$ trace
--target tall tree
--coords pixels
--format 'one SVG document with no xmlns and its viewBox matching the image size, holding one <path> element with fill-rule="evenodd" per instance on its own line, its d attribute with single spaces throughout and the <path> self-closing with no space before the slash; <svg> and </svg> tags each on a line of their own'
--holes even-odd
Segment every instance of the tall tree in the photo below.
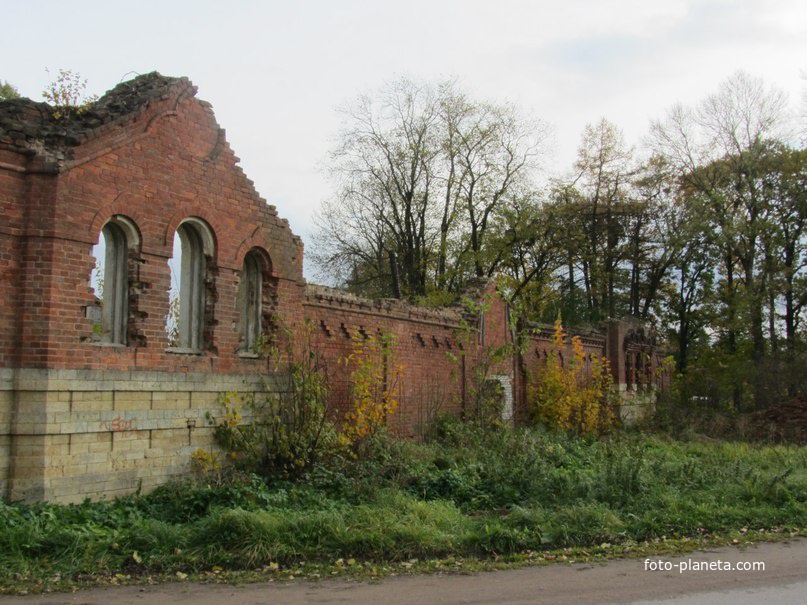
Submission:
<svg viewBox="0 0 807 605">
<path fill-rule="evenodd" d="M 807 149 L 796 150 L 774 140 L 767 144 L 764 163 L 760 168 L 760 186 L 767 202 L 766 223 L 761 235 L 761 248 L 764 259 L 762 274 L 769 309 L 768 314 L 770 339 L 774 342 L 777 337 L 776 320 L 782 314 L 784 321 L 786 351 L 792 355 L 796 346 L 796 337 L 802 311 L 807 299 L 807 233 L 804 228 L 807 217 Z M 779 313 L 782 306 L 785 313 Z"/>
<path fill-rule="evenodd" d="M 738 340 L 743 330 L 751 336 L 753 362 L 758 368 L 765 353 L 764 322 L 764 280 L 760 279 L 761 245 L 769 222 L 770 202 L 764 183 L 770 139 L 774 138 L 784 115 L 785 97 L 780 91 L 766 89 L 760 81 L 739 72 L 722 84 L 718 91 L 695 108 L 673 107 L 665 120 L 651 125 L 657 151 L 677 168 L 682 190 L 699 215 L 709 222 L 712 240 L 718 249 L 721 259 L 722 303 L 725 317 L 724 332 L 729 355 L 738 355 Z M 740 405 L 740 392 L 738 387 L 734 394 L 735 407 Z"/>
<path fill-rule="evenodd" d="M 625 143 L 621 132 L 615 125 L 603 119 L 595 125 L 586 125 L 575 165 L 577 173 L 572 183 L 580 194 L 575 197 L 578 201 L 579 227 L 582 231 L 579 259 L 590 319 L 594 320 L 621 315 L 625 310 L 617 301 L 621 264 L 626 254 L 625 242 L 628 218 L 636 211 L 632 197 L 631 184 L 635 174 L 632 151 Z"/>
<path fill-rule="evenodd" d="M 505 277 L 504 289 L 510 301 L 516 308 L 521 316 L 528 319 L 542 319 L 543 315 L 558 305 L 558 296 L 553 290 L 556 273 L 565 261 L 565 249 L 564 232 L 561 227 L 561 209 L 551 204 L 543 204 L 534 196 L 515 200 L 499 213 L 491 231 L 490 250 L 496 252 L 495 258 L 491 259 L 490 264 Z"/>
<path fill-rule="evenodd" d="M 654 155 L 641 166 L 633 183 L 635 200 L 633 204 L 634 212 L 629 216 L 628 255 L 631 272 L 629 291 L 630 314 L 645 320 L 651 320 L 654 309 L 659 303 L 660 292 L 673 269 L 679 263 L 687 243 L 680 235 L 690 220 L 677 197 L 675 173 L 664 159 Z"/>
<path fill-rule="evenodd" d="M 392 269 L 400 267 L 401 285 L 408 295 L 422 295 L 426 292 L 427 273 L 434 236 L 434 201 L 439 195 L 437 177 L 441 139 L 440 104 L 433 88 L 402 80 L 393 85 L 378 100 L 365 96 L 345 111 L 349 123 L 341 136 L 341 142 L 332 155 L 332 173 L 338 182 L 337 201 L 324 206 L 319 219 L 320 239 L 325 245 L 318 256 L 319 263 L 332 274 L 344 276 L 346 272 L 359 272 L 351 277 L 355 285 L 376 280 L 376 288 L 394 294 L 391 284 Z"/>
<path fill-rule="evenodd" d="M 339 186 L 336 198 L 323 206 L 318 222 L 320 245 L 315 254 L 318 263 L 331 278 L 335 275 L 361 293 L 395 295 L 392 276 L 399 272 L 402 295 L 419 298 L 434 288 L 458 291 L 469 277 L 491 275 L 500 259 L 488 244 L 490 227 L 510 201 L 524 194 L 537 155 L 546 133 L 545 127 L 520 119 L 513 107 L 474 102 L 449 83 L 434 87 L 400 80 L 377 98 L 363 97 L 346 112 L 348 124 L 332 157 L 331 171 Z"/>
<path fill-rule="evenodd" d="M 446 114 L 446 133 L 448 161 L 454 171 L 456 186 L 457 206 L 462 215 L 461 225 L 468 230 L 467 244 L 462 253 L 470 257 L 474 276 L 482 277 L 496 269 L 484 257 L 485 239 L 491 221 L 509 196 L 519 192 L 538 152 L 546 130 L 540 125 L 527 123 L 518 117 L 516 110 L 511 106 L 498 106 L 486 103 L 474 103 L 461 96 L 452 106 L 455 110 Z"/>
</svg>

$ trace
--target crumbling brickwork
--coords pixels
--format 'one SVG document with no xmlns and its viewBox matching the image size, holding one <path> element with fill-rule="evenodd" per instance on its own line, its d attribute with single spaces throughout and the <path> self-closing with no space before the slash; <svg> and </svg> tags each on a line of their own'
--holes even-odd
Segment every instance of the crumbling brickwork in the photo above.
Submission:
<svg viewBox="0 0 807 605">
<path fill-rule="evenodd" d="M 23 99 L 4 103 L 0 112 L 0 252 L 2 275 L 0 294 L 0 493 L 11 498 L 72 500 L 152 486 L 188 470 L 189 449 L 211 441 L 203 421 L 204 411 L 215 411 L 218 394 L 230 390 L 250 391 L 264 388 L 257 378 L 266 365 L 243 349 L 237 331 L 239 278 L 247 252 L 259 248 L 272 260 L 265 279 L 275 290 L 273 313 L 298 322 L 302 312 L 302 243 L 272 206 L 259 197 L 237 163 L 207 103 L 197 100 L 190 81 L 150 74 L 117 86 L 85 113 L 67 120 L 55 120 L 49 107 Z M 205 283 L 203 347 L 191 354 L 171 348 L 166 331 L 171 277 L 167 263 L 178 226 L 190 218 L 207 226 L 214 239 Z M 106 224 L 120 216 L 133 226 L 134 247 L 128 250 L 126 344 L 97 342 L 92 309 L 97 304 L 89 279 L 95 260 L 91 252 Z"/>
<path fill-rule="evenodd" d="M 315 332 L 315 348 L 324 358 L 329 369 L 332 394 L 336 407 L 346 408 L 350 397 L 349 368 L 339 363 L 350 355 L 355 337 L 382 332 L 394 336 L 394 365 L 398 372 L 400 406 L 394 418 L 389 419 L 390 428 L 405 436 L 418 437 L 434 415 L 445 413 L 468 417 L 473 411 L 469 408 L 480 378 L 476 372 L 485 353 L 514 343 L 506 322 L 505 303 L 497 296 L 491 282 L 483 288 L 469 291 L 465 300 L 476 300 L 477 309 L 459 303 L 449 307 L 434 309 L 414 306 L 400 301 L 387 299 L 372 301 L 320 286 L 308 286 L 304 303 L 305 315 Z M 513 354 L 504 362 L 495 363 L 488 374 L 513 377 Z M 481 322 L 485 323 L 485 329 L 480 331 Z"/>
<path fill-rule="evenodd" d="M 219 397 L 227 391 L 256 392 L 265 388 L 268 364 L 257 345 L 270 341 L 279 324 L 299 334 L 308 319 L 316 349 L 327 362 L 334 401 L 344 410 L 350 395 L 350 373 L 342 361 L 350 352 L 353 335 L 383 332 L 395 334 L 395 357 L 401 369 L 399 409 L 387 423 L 401 435 L 418 436 L 429 419 L 439 412 L 467 415 L 480 379 L 500 383 L 517 415 L 523 406 L 525 368 L 541 345 L 538 336 L 522 356 L 513 350 L 478 374 L 490 351 L 514 344 L 506 305 L 491 285 L 477 284 L 467 296 L 481 306 L 423 309 L 397 301 L 367 301 L 324 287 L 307 285 L 302 277 L 303 245 L 243 173 L 207 103 L 197 99 L 190 81 L 152 73 L 118 85 L 82 114 L 59 119 L 47 105 L 20 98 L 0 104 L 0 495 L 11 499 L 72 501 L 147 489 L 188 472 L 191 451 L 211 445 L 211 430 L 205 421 L 207 413 L 217 414 Z M 91 286 L 95 247 L 104 232 L 108 251 L 103 303 Z M 183 248 L 181 276 L 173 282 L 167 261 L 174 253 L 175 236 Z M 602 334 L 585 341 L 594 351 L 605 352 L 607 338 Z M 183 293 L 175 309 L 169 294 L 172 284 Z"/>
</svg>

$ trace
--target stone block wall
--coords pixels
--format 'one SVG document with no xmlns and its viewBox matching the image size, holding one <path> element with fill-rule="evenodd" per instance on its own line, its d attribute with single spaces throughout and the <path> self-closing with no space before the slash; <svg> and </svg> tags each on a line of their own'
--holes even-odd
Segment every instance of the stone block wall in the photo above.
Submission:
<svg viewBox="0 0 807 605">
<path fill-rule="evenodd" d="M 227 391 L 245 394 L 265 392 L 265 375 L 220 375 L 148 371 L 45 369 L 25 369 L 12 372 L 3 369 L 0 385 L 1 418 L 5 419 L 0 426 L 0 458 L 4 493 L 10 500 L 77 502 L 86 498 L 109 497 L 151 489 L 173 478 L 180 478 L 190 473 L 190 454 L 200 448 L 213 448 L 212 430 L 207 416 L 220 416 L 222 394 Z"/>
</svg>

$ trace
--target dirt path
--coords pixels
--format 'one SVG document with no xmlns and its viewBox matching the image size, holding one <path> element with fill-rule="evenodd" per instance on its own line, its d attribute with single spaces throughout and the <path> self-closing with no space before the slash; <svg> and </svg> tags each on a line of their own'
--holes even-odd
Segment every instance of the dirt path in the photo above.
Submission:
<svg viewBox="0 0 807 605">
<path fill-rule="evenodd" d="M 766 600 L 778 602 L 807 602 L 807 539 L 781 543 L 756 545 L 746 549 L 726 548 L 698 552 L 678 557 L 664 557 L 652 559 L 674 567 L 670 570 L 649 571 L 645 559 L 614 560 L 604 565 L 558 565 L 470 575 L 433 575 L 389 578 L 378 583 L 353 583 L 341 581 L 325 581 L 318 583 L 254 584 L 237 587 L 180 583 L 141 587 L 117 587 L 93 589 L 71 594 L 17 597 L 0 597 L 1 605 L 155 605 L 182 604 L 205 605 L 315 604 L 376 603 L 385 605 L 480 604 L 537 604 L 626 603 L 687 596 L 702 598 L 705 592 L 709 603 L 734 603 Z M 708 562 L 722 566 L 743 563 L 764 563 L 765 571 L 711 570 L 678 571 L 682 564 L 694 567 Z M 774 595 L 773 600 L 765 598 L 766 590 Z"/>
</svg>

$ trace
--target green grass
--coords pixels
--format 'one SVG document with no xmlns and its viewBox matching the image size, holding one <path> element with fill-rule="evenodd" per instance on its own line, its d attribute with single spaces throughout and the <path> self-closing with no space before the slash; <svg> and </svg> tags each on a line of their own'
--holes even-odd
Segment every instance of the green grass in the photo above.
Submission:
<svg viewBox="0 0 807 605">
<path fill-rule="evenodd" d="M 807 527 L 807 447 L 761 446 L 725 442 L 687 443 L 640 435 L 618 435 L 602 440 L 579 439 L 532 429 L 485 432 L 447 420 L 437 427 L 433 440 L 423 445 L 380 438 L 363 461 L 336 458 L 316 467 L 300 481 L 269 484 L 253 476 L 215 485 L 198 480 L 164 486 L 149 495 L 69 506 L 0 503 L 0 591 L 63 588 L 80 582 L 182 574 L 230 574 L 256 570 L 307 570 L 315 577 L 337 573 L 369 573 L 369 569 L 419 568 L 423 561 L 470 560 L 533 560 L 536 553 L 573 549 L 625 551 L 670 541 L 700 541 L 716 536 L 749 535 L 759 531 L 804 534 Z"/>
</svg>

